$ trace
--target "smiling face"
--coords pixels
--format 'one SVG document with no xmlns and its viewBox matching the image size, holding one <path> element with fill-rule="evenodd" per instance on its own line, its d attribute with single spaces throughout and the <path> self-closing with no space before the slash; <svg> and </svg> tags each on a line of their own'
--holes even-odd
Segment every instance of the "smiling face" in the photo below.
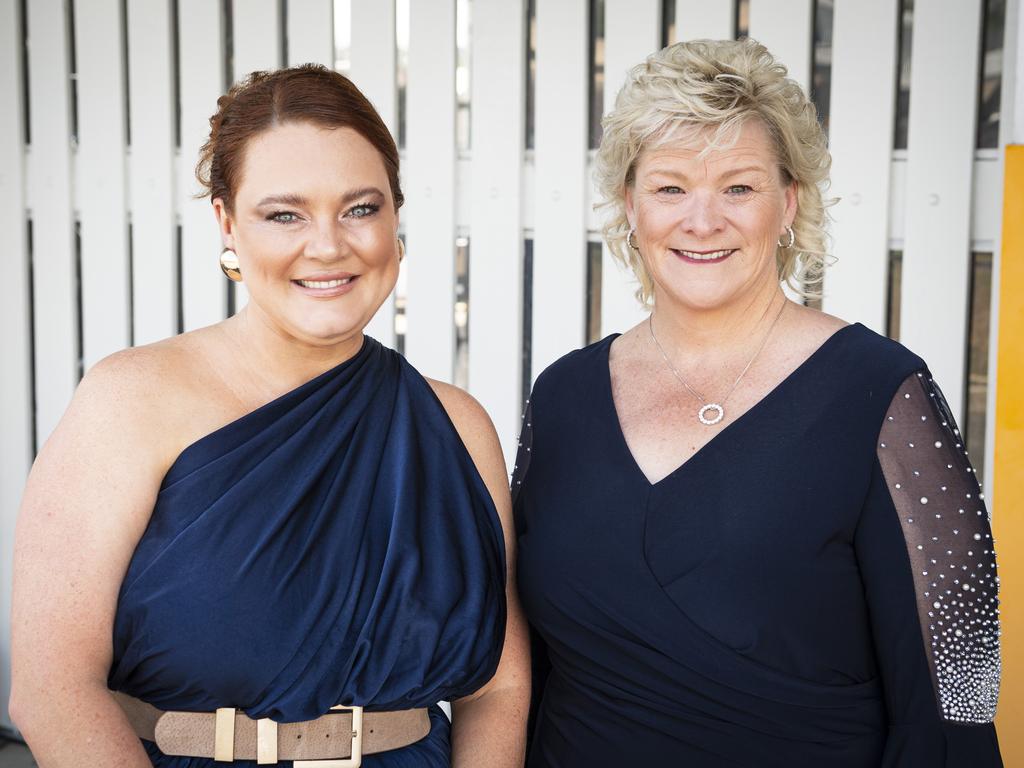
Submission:
<svg viewBox="0 0 1024 768">
<path fill-rule="evenodd" d="M 636 231 L 634 239 L 654 284 L 655 304 L 669 302 L 693 309 L 709 310 L 748 303 L 765 292 L 777 290 L 776 243 L 796 214 L 796 184 L 785 184 L 770 138 L 761 123 L 752 120 L 741 127 L 732 146 L 715 149 L 701 156 L 706 146 L 702 136 L 673 139 L 642 153 L 636 164 L 634 184 L 626 189 L 626 215 Z"/>
<path fill-rule="evenodd" d="M 347 341 L 360 333 L 395 285 L 398 273 L 397 216 L 385 167 L 379 153 L 363 136 L 349 128 L 332 129 L 293 121 L 261 133 L 248 143 L 232 211 L 228 211 L 220 198 L 213 201 L 225 246 L 237 252 L 244 283 L 251 296 L 247 312 L 257 312 L 276 332 L 307 344 L 321 347 Z"/>
</svg>

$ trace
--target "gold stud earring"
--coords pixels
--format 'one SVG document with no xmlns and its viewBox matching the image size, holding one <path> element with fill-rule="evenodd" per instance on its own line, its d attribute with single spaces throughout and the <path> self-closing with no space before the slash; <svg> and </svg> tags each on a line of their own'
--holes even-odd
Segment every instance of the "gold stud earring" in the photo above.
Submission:
<svg viewBox="0 0 1024 768">
<path fill-rule="evenodd" d="M 221 270 L 228 279 L 234 282 L 242 282 L 242 276 L 237 255 L 233 250 L 226 248 L 220 254 L 219 262 Z"/>
</svg>

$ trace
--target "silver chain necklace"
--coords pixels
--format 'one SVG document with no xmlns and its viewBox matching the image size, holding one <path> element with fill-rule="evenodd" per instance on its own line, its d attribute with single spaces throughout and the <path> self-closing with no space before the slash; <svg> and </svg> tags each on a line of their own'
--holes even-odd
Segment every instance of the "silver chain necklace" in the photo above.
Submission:
<svg viewBox="0 0 1024 768">
<path fill-rule="evenodd" d="M 668 368 L 683 387 L 701 402 L 702 406 L 697 413 L 698 421 L 707 426 L 716 425 L 725 418 L 724 405 L 739 383 L 763 349 L 788 302 L 784 299 L 781 307 L 757 349 L 725 395 L 720 402 L 711 402 L 702 394 L 696 390 L 685 381 L 677 369 L 672 363 L 656 336 L 653 329 L 653 311 L 649 317 L 649 330 L 652 338 L 659 350 Z M 707 412 L 713 412 L 713 416 L 709 417 Z"/>
</svg>

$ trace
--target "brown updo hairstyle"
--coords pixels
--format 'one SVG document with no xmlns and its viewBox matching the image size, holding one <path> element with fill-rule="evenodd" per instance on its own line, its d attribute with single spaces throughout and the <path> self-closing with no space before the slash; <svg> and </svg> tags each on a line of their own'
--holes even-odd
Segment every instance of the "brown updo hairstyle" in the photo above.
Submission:
<svg viewBox="0 0 1024 768">
<path fill-rule="evenodd" d="M 392 135 L 370 102 L 348 78 L 321 65 L 305 64 L 272 72 L 260 71 L 253 72 L 218 99 L 218 110 L 210 119 L 210 135 L 200 152 L 195 174 L 204 190 L 201 196 L 222 199 L 228 212 L 232 212 L 234 200 L 248 143 L 263 131 L 291 122 L 304 122 L 327 128 L 351 128 L 367 140 L 380 154 L 385 166 L 396 210 L 402 206 L 404 199 L 399 180 L 399 154 Z"/>
</svg>

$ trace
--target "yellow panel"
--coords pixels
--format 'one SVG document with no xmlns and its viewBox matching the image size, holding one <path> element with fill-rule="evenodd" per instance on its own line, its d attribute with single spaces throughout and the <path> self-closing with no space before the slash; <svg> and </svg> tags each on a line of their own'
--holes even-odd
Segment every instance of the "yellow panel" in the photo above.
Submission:
<svg viewBox="0 0 1024 768">
<path fill-rule="evenodd" d="M 1024 644 L 1024 356 L 1021 352 L 1024 335 L 1024 236 L 1024 146 L 1007 146 L 1006 151 L 1000 277 L 998 368 L 996 387 L 994 494 L 993 523 L 999 561 L 1002 621 L 1003 681 L 996 722 L 1005 766 L 1024 766 Z"/>
</svg>

